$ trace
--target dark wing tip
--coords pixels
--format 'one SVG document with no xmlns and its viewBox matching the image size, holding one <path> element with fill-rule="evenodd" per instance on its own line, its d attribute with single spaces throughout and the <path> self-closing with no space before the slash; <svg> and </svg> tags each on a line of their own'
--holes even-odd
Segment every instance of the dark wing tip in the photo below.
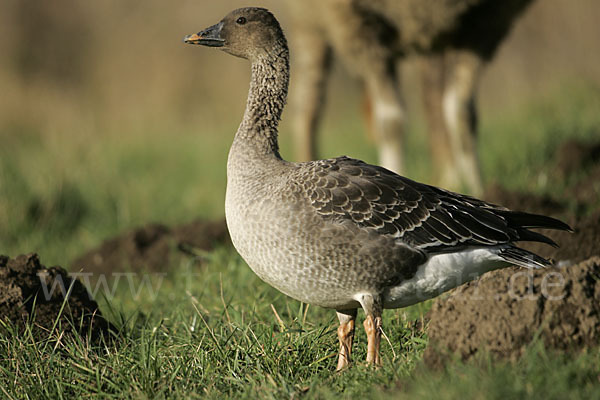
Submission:
<svg viewBox="0 0 600 400">
<path fill-rule="evenodd" d="M 557 249 L 559 246 L 557 243 L 547 236 L 537 232 L 531 231 L 527 229 L 519 229 L 518 232 L 519 237 L 518 241 L 524 241 L 539 242 L 547 244 Z"/>
<path fill-rule="evenodd" d="M 567 224 L 562 221 L 552 217 L 542 215 L 516 211 L 508 211 L 501 210 L 496 211 L 503 216 L 511 226 L 522 228 L 540 228 L 560 230 L 571 232 L 574 230 Z"/>
</svg>

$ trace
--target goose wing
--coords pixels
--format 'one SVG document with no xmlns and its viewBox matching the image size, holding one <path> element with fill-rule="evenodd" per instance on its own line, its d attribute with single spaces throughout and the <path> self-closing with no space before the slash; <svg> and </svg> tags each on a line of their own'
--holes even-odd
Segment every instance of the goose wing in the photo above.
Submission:
<svg viewBox="0 0 600 400">
<path fill-rule="evenodd" d="M 337 221 L 351 221 L 360 227 L 373 229 L 383 235 L 389 235 L 414 248 L 433 253 L 450 251 L 467 246 L 490 246 L 522 240 L 543 242 L 556 245 L 551 239 L 527 228 L 547 228 L 569 230 L 567 225 L 553 218 L 532 214 L 511 211 L 505 208 L 470 197 L 416 182 L 396 174 L 386 169 L 346 157 L 306 163 L 302 179 L 304 190 L 314 210 L 326 220 Z"/>
</svg>

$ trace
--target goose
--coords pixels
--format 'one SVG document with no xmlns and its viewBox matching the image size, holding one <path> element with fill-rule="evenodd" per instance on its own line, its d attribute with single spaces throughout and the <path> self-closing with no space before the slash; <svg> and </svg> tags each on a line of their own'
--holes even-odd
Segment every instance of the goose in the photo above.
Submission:
<svg viewBox="0 0 600 400">
<path fill-rule="evenodd" d="M 542 268 L 551 264 L 548 260 L 516 246 L 518 241 L 535 241 L 557 246 L 551 239 L 529 228 L 572 230 L 567 224 L 550 217 L 515 211 L 471 197 L 414 181 L 378 166 L 345 156 L 309 162 L 288 162 L 281 157 L 278 146 L 278 125 L 286 100 L 289 78 L 289 51 L 283 31 L 274 15 L 265 8 L 248 7 L 234 10 L 215 25 L 184 38 L 185 43 L 216 48 L 251 62 L 250 87 L 244 114 L 228 154 L 225 211 L 228 229 L 235 248 L 251 269 L 265 282 L 287 295 L 302 302 L 336 310 L 340 325 L 338 329 L 339 349 L 337 371 L 350 365 L 357 310 L 361 307 L 365 313 L 364 327 L 367 337 L 367 364 L 381 365 L 380 348 L 383 309 L 406 307 L 429 299 L 492 270 L 514 265 L 530 268 Z"/>
</svg>

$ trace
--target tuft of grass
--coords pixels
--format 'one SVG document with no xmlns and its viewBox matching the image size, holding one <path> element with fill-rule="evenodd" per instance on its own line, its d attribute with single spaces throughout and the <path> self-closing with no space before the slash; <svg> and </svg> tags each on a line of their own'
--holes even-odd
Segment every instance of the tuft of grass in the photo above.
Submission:
<svg viewBox="0 0 600 400">
<path fill-rule="evenodd" d="M 423 332 L 411 332 L 404 311 L 386 312 L 386 329 L 392 346 L 383 344 L 384 367 L 376 370 L 359 361 L 366 357 L 365 333 L 358 331 L 355 351 L 357 366 L 341 374 L 334 373 L 337 351 L 337 320 L 334 312 L 308 306 L 289 299 L 261 282 L 229 248 L 221 248 L 214 253 L 201 272 L 190 270 L 190 265 L 185 262 L 168 274 L 152 293 L 144 286 L 140 299 L 133 296 L 140 289 L 126 282 L 114 291 L 114 297 L 107 299 L 112 305 L 107 313 L 121 331 L 122 340 L 93 345 L 84 337 L 62 338 L 52 345 L 15 334 L 0 337 L 0 382 L 7 397 L 18 398 L 28 395 L 34 398 L 112 397 L 125 398 L 293 398 L 305 394 L 318 397 L 340 395 L 367 395 L 376 387 L 387 387 L 401 377 L 406 377 L 420 357 L 426 342 Z"/>
<path fill-rule="evenodd" d="M 435 398 L 444 400 L 469 398 L 474 399 L 588 399 L 597 398 L 600 393 L 600 349 L 596 348 L 586 350 L 579 354 L 568 354 L 546 351 L 540 342 L 531 346 L 521 360 L 514 362 L 504 362 L 493 361 L 489 355 L 483 355 L 473 362 L 467 364 L 457 361 L 447 366 L 444 371 L 433 372 L 421 367 L 416 369 L 410 378 L 399 380 L 397 389 L 384 392 L 376 398 L 410 399 L 419 398 Z"/>
<path fill-rule="evenodd" d="M 494 362 L 484 356 L 471 363 L 451 362 L 442 372 L 425 369 L 420 360 L 427 341 L 424 331 L 412 329 L 411 318 L 423 314 L 423 306 L 401 310 L 385 310 L 384 329 L 391 342 L 382 342 L 384 366 L 377 369 L 364 365 L 366 339 L 359 320 L 354 356 L 355 364 L 343 373 L 334 373 L 337 352 L 336 319 L 333 311 L 316 308 L 289 299 L 260 281 L 229 248 L 220 248 L 210 255 L 202 270 L 191 269 L 191 263 L 183 262 L 167 274 L 160 285 L 155 282 L 152 291 L 145 286 L 139 291 L 140 275 L 133 279 L 133 288 L 125 281 L 114 290 L 114 297 L 106 297 L 101 307 L 121 331 L 119 339 L 93 344 L 84 336 L 52 338 L 37 341 L 30 335 L 9 334 L 0 338 L 0 390 L 5 398 L 213 398 L 322 399 L 345 398 L 434 398 L 447 399 L 470 398 L 596 398 L 600 393 L 600 349 L 594 348 L 577 355 L 547 353 L 538 343 L 531 347 L 524 358 L 517 362 Z"/>
</svg>

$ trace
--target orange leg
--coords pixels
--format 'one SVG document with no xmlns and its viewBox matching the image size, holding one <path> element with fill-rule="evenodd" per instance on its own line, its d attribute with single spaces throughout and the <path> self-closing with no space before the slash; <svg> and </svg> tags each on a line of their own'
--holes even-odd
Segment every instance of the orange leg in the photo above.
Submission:
<svg viewBox="0 0 600 400">
<path fill-rule="evenodd" d="M 368 364 L 373 364 L 376 366 L 381 366 L 381 361 L 379 353 L 380 348 L 382 320 L 381 316 L 376 316 L 369 314 L 366 318 L 364 322 L 364 326 L 367 336 L 368 343 L 367 354 L 367 358 L 366 360 Z"/>
<path fill-rule="evenodd" d="M 336 371 L 340 371 L 348 367 L 351 361 L 351 355 L 354 335 L 355 327 L 356 310 L 352 310 L 349 312 L 337 312 L 338 318 L 340 322 L 338 329 L 338 337 L 340 344 L 339 356 Z"/>
<path fill-rule="evenodd" d="M 383 308 L 381 299 L 377 294 L 365 293 L 358 300 L 366 314 L 366 318 L 364 322 L 364 326 L 368 342 L 366 363 L 377 366 L 381 365 L 381 359 L 379 354 L 382 331 L 382 314 Z"/>
</svg>

